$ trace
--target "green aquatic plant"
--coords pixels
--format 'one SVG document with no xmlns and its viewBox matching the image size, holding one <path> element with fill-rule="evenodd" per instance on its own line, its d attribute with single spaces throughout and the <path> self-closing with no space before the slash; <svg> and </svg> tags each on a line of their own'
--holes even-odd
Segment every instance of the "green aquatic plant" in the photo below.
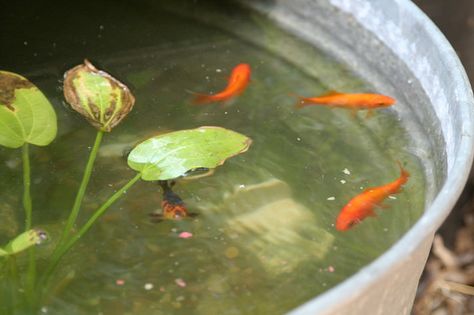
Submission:
<svg viewBox="0 0 474 315">
<path fill-rule="evenodd" d="M 0 145 L 10 148 L 18 148 L 26 144 L 31 144 L 39 146 L 46 146 L 52 142 L 56 136 L 57 131 L 56 116 L 54 111 L 49 101 L 39 89 L 25 78 L 17 74 L 0 70 Z"/>
<path fill-rule="evenodd" d="M 1 294 L 10 301 L 4 306 L 0 306 L 0 310 L 13 314 L 19 307 L 22 312 L 32 313 L 37 311 L 51 286 L 54 273 L 63 256 L 88 232 L 101 216 L 139 180 L 152 181 L 173 179 L 187 174 L 190 170 L 202 168 L 211 169 L 223 164 L 226 159 L 246 151 L 252 142 L 249 138 L 236 132 L 219 127 L 209 126 L 172 132 L 150 138 L 137 145 L 129 154 L 128 165 L 138 173 L 115 192 L 94 211 L 84 224 L 77 226 L 77 220 L 102 140 L 104 133 L 109 132 L 123 120 L 133 107 L 135 98 L 127 87 L 107 73 L 95 68 L 87 59 L 84 64 L 74 67 L 65 74 L 64 85 L 64 97 L 72 108 L 82 115 L 98 130 L 77 193 L 61 234 L 52 247 L 52 252 L 48 254 L 41 277 L 37 277 L 35 245 L 45 241 L 47 233 L 37 229 L 32 229 L 32 202 L 30 194 L 31 183 L 28 144 L 43 146 L 49 144 L 55 138 L 57 130 L 55 112 L 48 100 L 39 89 L 26 79 L 14 73 L 0 71 L 0 145 L 10 148 L 22 147 L 24 183 L 25 232 L 16 237 L 0 250 L 0 259 L 4 258 L 7 266 L 3 269 L 8 271 L 13 286 L 19 290 L 10 289 L 10 285 L 2 286 Z M 30 251 L 26 276 L 22 279 L 21 269 L 17 265 L 15 255 L 26 250 Z"/>
<path fill-rule="evenodd" d="M 218 127 L 201 127 L 194 129 L 177 131 L 153 137 L 137 145 L 130 153 L 128 157 L 128 165 L 141 174 L 141 178 L 146 181 L 169 180 L 184 175 L 187 171 L 199 168 L 205 168 L 209 169 L 214 168 L 222 164 L 228 158 L 246 151 L 249 147 L 251 143 L 251 139 L 236 132 Z"/>
<path fill-rule="evenodd" d="M 132 109 L 135 102 L 135 98 L 126 85 L 122 83 L 107 73 L 96 68 L 86 59 L 83 64 L 77 66 L 66 72 L 64 80 L 64 95 L 66 100 L 71 106 L 76 111 L 86 118 L 93 126 L 102 131 L 109 132 L 125 118 Z"/>
<path fill-rule="evenodd" d="M 104 71 L 98 70 L 86 59 L 83 64 L 77 66 L 66 72 L 64 80 L 64 85 L 63 89 L 65 98 L 72 108 L 87 119 L 92 125 L 98 129 L 85 169 L 73 206 L 59 241 L 59 245 L 61 245 L 73 228 L 80 210 L 81 205 L 92 173 L 92 169 L 103 137 L 104 132 L 110 132 L 119 122 L 123 120 L 132 109 L 135 101 L 134 97 L 128 88 L 122 83 Z"/>
<path fill-rule="evenodd" d="M 34 246 L 34 245 L 38 245 L 48 239 L 48 236 L 45 231 L 38 229 L 32 229 L 22 233 L 13 239 L 7 244 L 2 248 L 0 248 L 0 257 L 10 256 L 17 254 Z"/>
<path fill-rule="evenodd" d="M 23 181 L 23 206 L 25 213 L 25 231 L 30 231 L 32 224 L 32 213 L 33 209 L 31 195 L 31 171 L 29 153 L 29 144 L 40 146 L 45 146 L 51 143 L 57 135 L 57 120 L 55 112 L 51 104 L 42 92 L 32 83 L 20 75 L 5 71 L 0 71 L 0 145 L 13 149 L 22 147 Z M 29 257 L 27 270 L 26 283 L 27 293 L 30 300 L 32 291 L 36 280 L 36 261 L 34 247 L 29 250 Z M 11 250 L 9 255 L 18 253 L 18 251 Z M 11 269 L 15 275 L 17 267 L 15 267 Z M 11 264 L 16 265 L 15 260 Z M 16 244 L 15 239 L 12 244 Z"/>
</svg>

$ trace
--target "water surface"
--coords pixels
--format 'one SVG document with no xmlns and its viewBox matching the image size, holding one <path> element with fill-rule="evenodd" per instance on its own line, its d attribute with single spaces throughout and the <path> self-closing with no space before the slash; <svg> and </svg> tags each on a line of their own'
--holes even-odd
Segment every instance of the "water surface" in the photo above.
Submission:
<svg viewBox="0 0 474 315">
<path fill-rule="evenodd" d="M 296 110 L 290 93 L 316 95 L 332 89 L 350 92 L 371 91 L 370 85 L 327 56 L 284 33 L 262 17 L 231 5 L 197 1 L 176 1 L 173 8 L 167 3 L 133 6 L 106 2 L 73 8 L 60 3 L 52 8 L 34 7 L 18 20 L 11 19 L 17 9 L 13 3 L 5 15 L 7 30 L 17 29 L 17 36 L 4 36 L 16 53 L 2 52 L 3 69 L 22 73 L 43 89 L 54 105 L 59 117 L 59 135 L 51 146 L 32 149 L 33 174 L 34 222 L 56 237 L 72 203 L 95 133 L 94 129 L 64 105 L 60 87 L 63 72 L 87 58 L 129 85 L 137 100 L 134 110 L 113 132 L 105 136 L 81 214 L 83 219 L 135 174 L 126 165 L 125 153 L 135 144 L 155 134 L 207 125 L 223 126 L 253 138 L 253 145 L 248 152 L 228 161 L 210 177 L 178 182 L 176 189 L 191 211 L 199 213 L 198 218 L 177 222 L 151 223 L 147 215 L 160 207 L 161 195 L 157 183 L 139 182 L 116 204 L 64 260 L 57 273 L 58 287 L 43 311 L 56 314 L 281 314 L 331 288 L 375 259 L 403 235 L 421 214 L 424 200 L 424 180 L 419 160 L 409 152 L 409 137 L 393 109 L 380 110 L 368 120 L 362 112 L 355 117 L 345 110 L 314 107 Z M 347 201 L 367 187 L 384 184 L 400 176 L 396 161 L 401 161 L 412 175 L 403 192 L 386 201 L 387 209 L 378 209 L 379 217 L 368 219 L 348 232 L 340 233 L 334 229 L 335 218 Z M 21 230 L 21 163 L 19 150 L 1 149 L 0 197 L 2 201 L 0 236 L 4 242 Z M 191 106 L 192 92 L 216 92 L 223 88 L 232 68 L 240 62 L 250 63 L 253 71 L 249 88 L 240 98 L 226 105 Z M 251 41 L 236 36 L 228 26 L 241 24 Z M 313 62 L 306 68 L 296 67 L 291 58 L 305 58 Z M 35 33 L 19 24 L 29 17 Z M 193 238 L 183 240 L 177 236 L 183 231 L 192 232 Z M 37 251 L 46 257 L 48 245 Z M 57 23 L 68 20 L 61 30 Z M 214 26 L 228 20 L 226 25 Z"/>
</svg>

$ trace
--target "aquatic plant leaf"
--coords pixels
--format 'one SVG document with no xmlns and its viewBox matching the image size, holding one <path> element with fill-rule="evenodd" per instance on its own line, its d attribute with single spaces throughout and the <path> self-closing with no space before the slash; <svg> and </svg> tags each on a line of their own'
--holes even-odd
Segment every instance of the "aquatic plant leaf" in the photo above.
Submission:
<svg viewBox="0 0 474 315">
<path fill-rule="evenodd" d="M 134 148 L 129 155 L 128 159 L 128 163 L 131 168 L 141 173 L 143 180 L 149 181 L 173 179 L 182 176 L 188 171 L 199 168 L 207 168 L 211 169 L 223 164 L 225 160 L 238 154 L 245 152 L 249 147 L 252 142 L 250 138 L 236 132 L 219 127 L 198 127 L 200 128 L 171 132 L 166 134 L 153 137 L 141 143 Z"/>
<path fill-rule="evenodd" d="M 17 148 L 26 143 L 41 146 L 47 145 L 56 137 L 57 129 L 57 120 L 55 112 L 50 102 L 38 88 L 25 78 L 17 74 L 5 71 L 0 71 L 0 145 L 11 148 Z"/>
<path fill-rule="evenodd" d="M 73 109 L 83 116 L 95 127 L 103 131 L 109 132 L 132 110 L 135 100 L 128 87 L 107 73 L 97 69 L 86 59 L 83 64 L 75 67 L 65 73 L 64 86 L 64 96 Z"/>
<path fill-rule="evenodd" d="M 48 239 L 47 233 L 42 230 L 36 229 L 31 229 L 19 235 L 14 239 L 9 242 L 6 246 L 0 249 L 0 256 L 4 256 L 13 255 L 25 250 L 33 246 L 41 243 Z"/>
</svg>

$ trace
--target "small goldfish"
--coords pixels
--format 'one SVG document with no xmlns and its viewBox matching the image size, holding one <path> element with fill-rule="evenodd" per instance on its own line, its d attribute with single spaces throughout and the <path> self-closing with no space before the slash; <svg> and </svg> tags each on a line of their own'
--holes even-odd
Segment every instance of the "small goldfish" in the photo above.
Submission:
<svg viewBox="0 0 474 315">
<path fill-rule="evenodd" d="M 249 65 L 243 63 L 237 65 L 232 71 L 226 88 L 220 92 L 212 95 L 199 94 L 198 93 L 193 102 L 195 104 L 204 104 L 208 103 L 226 101 L 231 99 L 241 94 L 246 88 L 249 82 L 250 78 L 251 70 Z"/>
<path fill-rule="evenodd" d="M 369 188 L 349 201 L 343 208 L 339 214 L 336 221 L 336 229 L 340 231 L 344 231 L 349 229 L 356 224 L 361 222 L 364 219 L 369 216 L 375 217 L 374 208 L 378 206 L 381 207 L 381 202 L 390 195 L 399 192 L 400 188 L 408 181 L 410 175 L 399 163 L 400 171 L 400 177 L 392 182 L 381 186 Z"/>
<path fill-rule="evenodd" d="M 189 213 L 183 201 L 176 193 L 172 191 L 172 187 L 175 183 L 172 181 L 159 181 L 159 185 L 160 185 L 163 191 L 163 198 L 161 204 L 162 209 L 162 213 L 153 213 L 150 215 L 160 221 L 163 219 L 179 220 L 194 215 Z"/>
<path fill-rule="evenodd" d="M 348 94 L 331 91 L 332 92 L 316 97 L 304 97 L 298 96 L 299 100 L 295 106 L 297 108 L 301 108 L 312 105 L 318 105 L 336 108 L 343 108 L 355 110 L 362 110 L 366 109 L 369 110 L 391 106 L 397 101 L 389 96 L 378 94 Z"/>
</svg>

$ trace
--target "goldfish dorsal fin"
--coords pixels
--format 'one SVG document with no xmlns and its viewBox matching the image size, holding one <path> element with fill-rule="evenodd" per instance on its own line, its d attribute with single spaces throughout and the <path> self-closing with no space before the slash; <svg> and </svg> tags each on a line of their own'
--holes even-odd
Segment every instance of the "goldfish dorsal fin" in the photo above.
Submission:
<svg viewBox="0 0 474 315">
<path fill-rule="evenodd" d="M 319 96 L 322 97 L 331 96 L 342 95 L 343 93 L 333 90 L 331 90 Z"/>
</svg>

